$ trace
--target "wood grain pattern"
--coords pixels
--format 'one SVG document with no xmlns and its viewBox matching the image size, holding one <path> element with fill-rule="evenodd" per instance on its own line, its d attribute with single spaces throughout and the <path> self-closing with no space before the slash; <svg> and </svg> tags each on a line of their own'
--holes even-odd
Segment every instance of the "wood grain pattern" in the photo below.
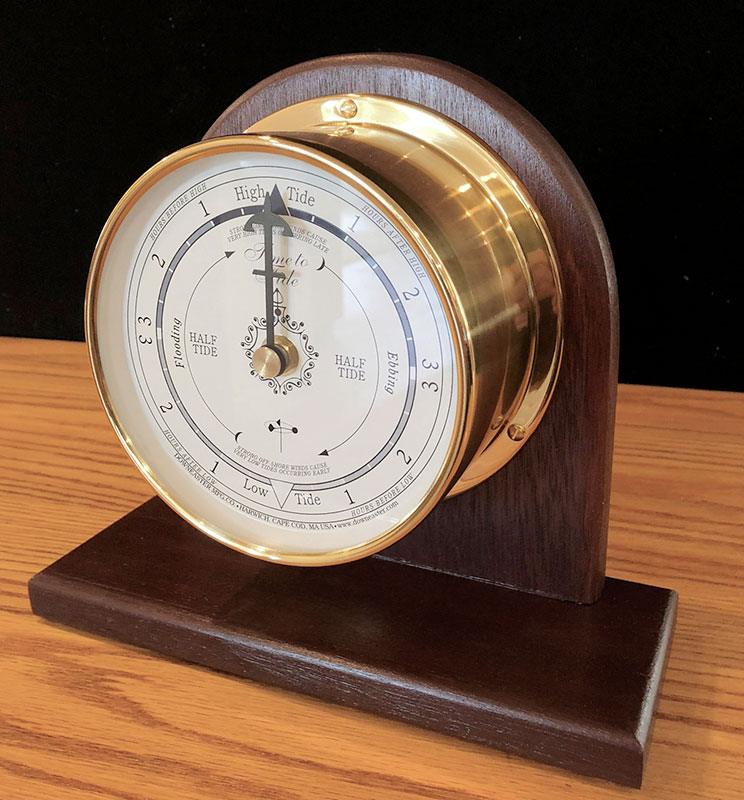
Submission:
<svg viewBox="0 0 744 800">
<path fill-rule="evenodd" d="M 2 339 L 0 343 L 0 508 L 3 516 L 0 588 L 0 796 L 10 800 L 60 798 L 182 798 L 435 798 L 442 800 L 542 797 L 738 799 L 744 774 L 744 569 L 744 396 L 726 393 L 620 386 L 608 559 L 608 574 L 625 579 L 675 587 L 681 593 L 679 615 L 643 789 L 635 793 L 404 725 L 179 663 L 39 621 L 30 614 L 25 582 L 37 571 L 152 495 L 119 446 L 98 403 L 82 343 Z"/>
<path fill-rule="evenodd" d="M 617 304 L 614 268 L 604 228 L 592 199 L 571 162 L 549 133 L 519 104 L 485 80 L 445 62 L 420 56 L 377 53 L 325 58 L 292 67 L 262 81 L 232 104 L 207 132 L 205 138 L 242 132 L 257 120 L 289 104 L 317 96 L 353 92 L 387 95 L 422 104 L 469 128 L 500 156 L 523 182 L 546 221 L 561 264 L 564 288 L 564 354 L 554 396 L 538 430 L 513 460 L 489 480 L 459 498 L 438 506 L 415 530 L 383 553 L 385 558 L 487 580 L 526 591 L 582 602 L 594 602 L 601 591 L 604 579 L 617 373 Z M 454 548 L 450 530 L 462 530 L 461 540 Z"/>
<path fill-rule="evenodd" d="M 28 588 L 33 612 L 48 620 L 189 662 L 362 710 L 623 785 L 640 787 L 676 613 L 677 595 L 667 589 L 609 578 L 599 600 L 593 604 L 568 603 L 457 576 L 374 558 L 324 568 L 300 569 L 243 557 L 196 531 L 156 496 L 33 577 Z"/>
</svg>

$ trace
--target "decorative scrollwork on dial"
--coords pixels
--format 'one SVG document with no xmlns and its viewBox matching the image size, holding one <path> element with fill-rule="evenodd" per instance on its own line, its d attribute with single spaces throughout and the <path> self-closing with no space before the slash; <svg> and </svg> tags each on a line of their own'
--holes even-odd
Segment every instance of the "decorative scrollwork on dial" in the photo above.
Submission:
<svg viewBox="0 0 744 800">
<path fill-rule="evenodd" d="M 246 357 L 251 361 L 251 367 L 250 374 L 256 377 L 271 388 L 274 394 L 286 395 L 296 389 L 312 385 L 312 376 L 319 353 L 309 340 L 309 336 L 304 329 L 305 325 L 302 321 L 292 319 L 290 315 L 282 308 L 282 313 L 277 316 L 277 323 L 285 332 L 286 337 L 296 345 L 300 359 L 296 369 L 290 374 L 267 378 L 262 377 L 252 366 L 253 353 L 261 346 L 262 332 L 267 330 L 266 318 L 256 316 L 248 327 L 241 344 Z"/>
</svg>

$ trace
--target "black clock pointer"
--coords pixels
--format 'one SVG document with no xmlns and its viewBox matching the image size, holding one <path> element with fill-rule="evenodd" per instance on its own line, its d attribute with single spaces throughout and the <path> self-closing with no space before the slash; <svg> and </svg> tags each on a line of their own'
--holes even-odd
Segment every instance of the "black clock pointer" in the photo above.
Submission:
<svg viewBox="0 0 744 800">
<path fill-rule="evenodd" d="M 264 239 L 264 268 L 260 270 L 253 270 L 253 275 L 263 275 L 265 279 L 266 342 L 266 346 L 272 349 L 279 357 L 283 364 L 286 358 L 280 348 L 275 347 L 274 285 L 274 278 L 282 275 L 273 268 L 273 228 L 279 228 L 282 235 L 292 237 L 293 233 L 288 223 L 272 210 L 272 197 L 277 196 L 281 199 L 276 185 L 270 194 L 265 194 L 263 209 L 249 218 L 244 226 L 244 230 L 248 230 L 258 224 L 263 225 Z"/>
</svg>

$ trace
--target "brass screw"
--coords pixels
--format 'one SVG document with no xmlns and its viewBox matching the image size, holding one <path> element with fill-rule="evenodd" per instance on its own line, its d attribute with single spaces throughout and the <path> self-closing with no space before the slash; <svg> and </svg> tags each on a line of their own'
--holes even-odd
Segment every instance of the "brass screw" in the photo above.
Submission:
<svg viewBox="0 0 744 800">
<path fill-rule="evenodd" d="M 516 442 L 523 440 L 526 435 L 526 430 L 523 426 L 516 424 L 512 424 L 507 431 L 509 438 Z"/>
<path fill-rule="evenodd" d="M 351 119 L 357 114 L 358 108 L 356 103 L 351 98 L 346 98 L 338 104 L 337 110 L 340 116 L 346 119 Z"/>
</svg>

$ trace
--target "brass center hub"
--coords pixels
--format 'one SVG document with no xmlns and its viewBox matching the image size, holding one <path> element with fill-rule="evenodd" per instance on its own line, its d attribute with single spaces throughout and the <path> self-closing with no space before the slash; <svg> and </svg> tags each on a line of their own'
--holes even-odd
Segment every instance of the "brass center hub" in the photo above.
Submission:
<svg viewBox="0 0 744 800">
<path fill-rule="evenodd" d="M 288 338 L 281 336 L 276 336 L 273 347 L 265 344 L 255 351 L 251 360 L 252 367 L 263 379 L 270 379 L 289 374 L 295 370 L 299 361 L 298 354 L 295 346 Z"/>
</svg>

